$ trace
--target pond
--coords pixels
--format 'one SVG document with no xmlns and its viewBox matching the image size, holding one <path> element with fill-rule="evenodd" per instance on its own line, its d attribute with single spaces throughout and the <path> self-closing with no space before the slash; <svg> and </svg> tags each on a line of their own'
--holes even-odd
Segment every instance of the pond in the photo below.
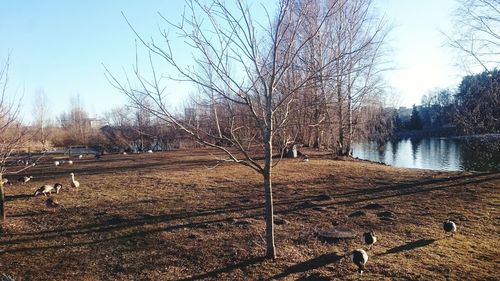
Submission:
<svg viewBox="0 0 500 281">
<path fill-rule="evenodd" d="M 353 146 L 353 156 L 363 159 L 385 163 L 394 166 L 401 167 L 453 171 L 500 171 L 500 143 L 498 140 L 488 141 L 480 138 L 471 140 L 466 140 L 458 138 L 425 138 L 417 139 L 411 138 L 394 141 L 389 141 L 383 144 L 379 144 L 375 142 L 358 143 Z"/>
</svg>

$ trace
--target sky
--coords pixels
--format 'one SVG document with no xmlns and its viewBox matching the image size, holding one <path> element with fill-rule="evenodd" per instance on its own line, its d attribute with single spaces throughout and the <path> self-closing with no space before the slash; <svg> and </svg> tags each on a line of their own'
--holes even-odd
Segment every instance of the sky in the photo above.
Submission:
<svg viewBox="0 0 500 281">
<path fill-rule="evenodd" d="M 466 72 L 456 65 L 456 53 L 447 46 L 445 36 L 441 33 L 451 34 L 453 20 L 452 14 L 456 6 L 456 0 L 421 0 L 417 1 L 395 0 L 379 0 L 377 4 L 379 12 L 386 15 L 387 20 L 393 27 L 388 39 L 389 47 L 391 51 L 393 68 L 385 74 L 385 79 L 398 99 L 399 105 L 408 107 L 414 104 L 419 104 L 423 95 L 438 88 L 448 88 L 453 89 L 457 87 Z"/>
<path fill-rule="evenodd" d="M 158 28 L 166 26 L 157 13 L 160 12 L 171 21 L 178 22 L 184 6 L 183 1 L 137 0 L 87 0 L 83 1 L 49 0 L 0 0 L 0 65 L 10 54 L 9 94 L 18 98 L 22 97 L 24 114 L 29 118 L 34 102 L 36 92 L 42 90 L 47 94 L 50 103 L 49 107 L 52 117 L 69 110 L 71 96 L 79 94 L 85 109 L 93 116 L 98 116 L 111 109 L 125 104 L 127 100 L 124 95 L 111 86 L 104 75 L 104 65 L 119 76 L 124 69 L 130 71 L 135 61 L 135 35 L 122 17 L 122 11 L 138 32 L 146 38 L 159 38 Z M 421 0 L 417 1 L 395 0 L 375 0 L 376 5 L 379 11 L 393 27 L 388 39 L 392 69 L 384 74 L 385 79 L 390 87 L 398 106 L 409 106 L 419 103 L 422 95 L 436 88 L 455 88 L 465 73 L 455 66 L 450 49 L 444 46 L 445 40 L 439 31 L 449 31 L 452 21 L 451 14 L 455 4 L 455 0 Z M 191 89 L 186 85 L 172 84 L 167 90 L 171 93 L 170 97 L 178 102 Z M 181 58 L 188 60 L 190 54 L 180 53 Z"/>
</svg>

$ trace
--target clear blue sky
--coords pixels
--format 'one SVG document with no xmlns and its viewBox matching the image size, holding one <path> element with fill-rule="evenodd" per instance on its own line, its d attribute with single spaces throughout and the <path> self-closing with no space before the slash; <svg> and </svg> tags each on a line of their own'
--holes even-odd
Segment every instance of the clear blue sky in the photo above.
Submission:
<svg viewBox="0 0 500 281">
<path fill-rule="evenodd" d="M 79 1 L 51 0 L 2 0 L 0 6 L 0 61 L 11 52 L 10 85 L 11 93 L 24 94 L 24 110 L 28 115 L 33 103 L 33 96 L 38 89 L 42 89 L 49 95 L 53 117 L 68 109 L 70 97 L 79 93 L 85 108 L 94 116 L 126 102 L 124 96 L 111 87 L 104 76 L 103 63 L 114 72 L 121 73 L 122 66 L 129 71 L 135 57 L 134 36 L 119 12 L 124 12 L 135 27 L 145 37 L 158 36 L 158 24 L 163 25 L 161 20 L 157 15 L 158 10 L 173 22 L 177 22 L 183 9 L 183 1 L 84 0 Z M 419 102 L 422 95 L 436 87 L 453 87 L 459 82 L 462 71 L 454 68 L 449 49 L 443 47 L 444 40 L 438 31 L 448 29 L 451 24 L 450 15 L 454 6 L 454 0 L 422 0 L 416 1 L 394 0 L 376 0 L 379 9 L 395 27 L 390 37 L 394 65 L 396 69 L 387 73 L 386 80 L 396 93 L 401 93 L 399 105 L 409 105 Z M 174 86 L 171 90 L 173 97 L 188 89 Z"/>
<path fill-rule="evenodd" d="M 183 10 L 183 1 L 146 1 L 112 0 L 105 1 L 97 0 L 74 1 L 56 0 L 20 0 L 18 1 L 1 1 L 0 8 L 0 60 L 4 60 L 7 55 L 11 54 L 10 84 L 11 93 L 24 94 L 24 111 L 29 111 L 32 107 L 35 91 L 42 88 L 49 97 L 52 112 L 57 115 L 69 107 L 70 97 L 79 93 L 86 109 L 92 114 L 99 114 L 111 108 L 125 103 L 126 99 L 111 86 L 104 77 L 103 63 L 116 73 L 121 74 L 122 68 L 130 69 L 135 57 L 135 37 L 120 13 L 123 11 L 138 30 L 147 37 L 157 34 L 157 27 L 162 21 L 157 14 L 158 10 L 167 17 L 175 19 Z"/>
</svg>

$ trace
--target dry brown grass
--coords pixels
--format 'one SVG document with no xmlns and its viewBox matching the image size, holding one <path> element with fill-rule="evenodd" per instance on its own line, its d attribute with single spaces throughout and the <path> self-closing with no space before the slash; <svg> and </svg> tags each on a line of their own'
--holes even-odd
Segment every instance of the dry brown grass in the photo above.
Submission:
<svg viewBox="0 0 500 281">
<path fill-rule="evenodd" d="M 317 157 L 307 163 L 296 160 L 284 160 L 277 168 L 274 176 L 275 216 L 285 224 L 276 225 L 277 261 L 261 260 L 264 252 L 263 194 L 259 176 L 245 167 L 228 163 L 212 168 L 215 163 L 212 155 L 203 150 L 134 155 L 107 155 L 101 160 L 83 159 L 70 166 L 53 167 L 51 160 L 30 171 L 35 176 L 31 183 L 7 187 L 8 221 L 3 225 L 0 236 L 0 273 L 5 272 L 20 280 L 264 280 L 358 280 L 355 268 L 345 256 L 350 250 L 363 246 L 358 238 L 332 243 L 318 239 L 317 233 L 336 227 L 350 229 L 358 235 L 372 227 L 378 235 L 379 241 L 369 253 L 370 257 L 363 280 L 495 280 L 498 276 L 498 218 L 500 173 L 481 174 L 440 172 L 396 168 L 363 162 L 330 160 Z M 39 185 L 60 182 L 65 186 L 61 194 L 54 196 L 66 207 L 53 213 L 46 210 L 43 197 L 31 197 Z M 458 232 L 454 237 L 444 238 L 440 222 L 449 217 L 457 222 Z M 69 190 L 70 172 L 74 172 L 81 185 L 79 191 Z M 376 214 L 385 211 L 393 212 L 395 220 L 381 220 Z M 381 204 L 382 209 L 364 208 L 371 203 Z M 361 209 L 365 215 L 353 217 L 348 215 Z"/>
</svg>

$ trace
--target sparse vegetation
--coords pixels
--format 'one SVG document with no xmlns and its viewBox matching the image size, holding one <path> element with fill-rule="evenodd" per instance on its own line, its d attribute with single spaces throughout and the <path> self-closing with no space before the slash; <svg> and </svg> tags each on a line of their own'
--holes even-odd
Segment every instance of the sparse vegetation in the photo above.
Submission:
<svg viewBox="0 0 500 281">
<path fill-rule="evenodd" d="M 261 259 L 265 252 L 263 198 L 258 174 L 235 164 L 227 163 L 215 167 L 214 150 L 199 150 L 133 155 L 109 155 L 98 161 L 85 157 L 73 166 L 54 167 L 50 160 L 32 169 L 34 177 L 28 184 L 8 186 L 9 219 L 3 226 L 0 238 L 0 254 L 1 270 L 17 279 L 42 280 L 52 279 L 63 280 L 265 280 L 273 277 L 277 280 L 358 280 L 358 273 L 348 256 L 354 248 L 364 248 L 360 235 L 371 228 L 376 231 L 378 240 L 370 254 L 363 280 L 460 280 L 494 280 L 498 274 L 495 261 L 498 254 L 495 219 L 500 215 L 498 210 L 500 173 L 481 174 L 402 169 L 359 161 L 337 161 L 328 159 L 307 150 L 311 160 L 306 163 L 295 159 L 285 160 L 275 170 L 275 209 L 277 258 L 274 262 Z M 53 212 L 46 209 L 44 196 L 34 198 L 30 195 L 41 182 L 61 182 L 64 187 L 55 198 L 66 207 Z M 355 239 L 337 240 L 323 240 L 317 235 L 334 229 L 353 232 Z M 445 238 L 441 223 L 447 218 L 455 220 L 458 230 L 454 236 Z M 78 192 L 68 191 L 70 171 L 74 171 L 84 183 Z"/>
</svg>

